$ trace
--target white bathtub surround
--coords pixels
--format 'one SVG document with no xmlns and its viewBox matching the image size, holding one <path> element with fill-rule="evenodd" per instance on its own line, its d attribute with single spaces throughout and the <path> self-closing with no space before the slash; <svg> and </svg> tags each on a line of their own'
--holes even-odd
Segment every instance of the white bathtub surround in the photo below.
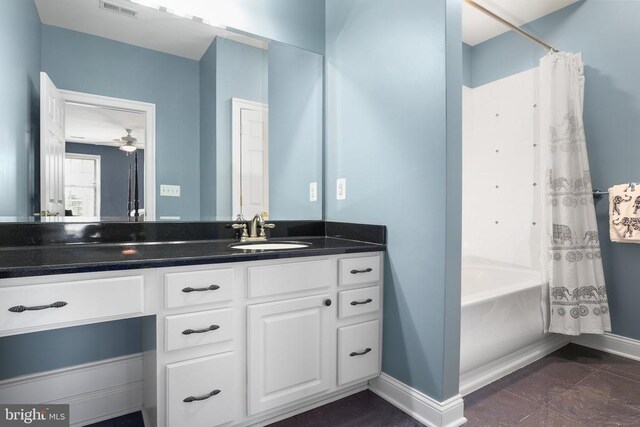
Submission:
<svg viewBox="0 0 640 427">
<path fill-rule="evenodd" d="M 615 185 L 609 189 L 609 212 L 610 238 L 612 242 L 627 243 L 640 243 L 640 226 L 640 187 L 633 183 Z"/>
<path fill-rule="evenodd" d="M 394 378 L 383 372 L 380 376 L 369 381 L 369 389 L 387 401 L 422 423 L 430 427 L 457 427 L 463 425 L 467 421 L 463 414 L 464 410 L 464 404 L 462 398 L 459 394 L 441 402 L 434 399 Z"/>
<path fill-rule="evenodd" d="M 539 69 L 535 68 L 472 89 L 463 87 L 463 247 L 461 345 L 461 392 L 479 388 L 520 367 L 522 357 L 518 355 L 521 350 L 545 341 L 543 304 L 548 305 L 543 293 L 545 288 L 539 271 L 541 242 L 540 218 L 541 202 L 539 189 L 544 181 L 540 178 L 539 115 L 538 85 Z M 532 352 L 541 358 L 544 352 Z"/>
<path fill-rule="evenodd" d="M 463 218 L 462 222 L 463 258 L 476 257 L 494 260 L 508 265 L 534 269 L 539 269 L 540 237 L 539 213 L 541 204 L 536 191 L 542 183 L 539 173 L 538 114 L 538 69 L 534 68 L 472 89 L 463 87 Z"/>
<path fill-rule="evenodd" d="M 541 163 L 546 179 L 546 201 L 543 211 L 543 218 L 548 256 L 543 262 L 543 271 L 548 277 L 551 309 L 549 331 L 569 335 L 588 333 L 600 334 L 611 330 L 607 298 L 601 259 L 583 120 L 584 74 L 582 54 L 551 52 L 540 60 L 540 137 L 543 153 Z"/>
</svg>

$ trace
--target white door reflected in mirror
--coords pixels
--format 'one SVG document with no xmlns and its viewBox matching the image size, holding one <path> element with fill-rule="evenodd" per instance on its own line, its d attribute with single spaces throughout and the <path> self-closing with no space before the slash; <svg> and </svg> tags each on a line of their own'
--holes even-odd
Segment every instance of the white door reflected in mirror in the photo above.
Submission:
<svg viewBox="0 0 640 427">
<path fill-rule="evenodd" d="M 232 136 L 232 185 L 233 217 L 241 216 L 248 219 L 254 217 L 257 213 L 267 219 L 269 211 L 269 176 L 268 105 L 251 101 L 236 99 L 232 99 L 232 113 L 233 117 Z"/>
<path fill-rule="evenodd" d="M 40 216 L 64 216 L 65 212 L 64 199 L 64 162 L 65 140 L 65 101 L 63 96 L 53 83 L 46 73 L 40 72 L 41 97 L 40 102 Z"/>
</svg>

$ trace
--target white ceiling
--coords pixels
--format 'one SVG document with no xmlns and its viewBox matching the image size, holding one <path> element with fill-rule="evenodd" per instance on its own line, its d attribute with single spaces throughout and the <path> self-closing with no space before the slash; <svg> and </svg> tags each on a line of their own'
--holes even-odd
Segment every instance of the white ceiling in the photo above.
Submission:
<svg viewBox="0 0 640 427">
<path fill-rule="evenodd" d="M 579 0 L 476 0 L 477 3 L 517 26 L 521 26 L 572 4 Z M 462 38 L 464 43 L 473 46 L 497 36 L 510 30 L 509 28 L 486 15 L 463 1 L 462 18 Z M 536 34 L 540 39 L 545 40 L 544 34 Z"/>
<path fill-rule="evenodd" d="M 135 144 L 139 148 L 144 148 L 145 140 L 145 117 L 144 113 L 125 111 L 81 104 L 67 103 L 65 107 L 66 112 L 65 127 L 65 141 L 72 142 L 101 145 L 120 146 L 121 142 L 115 142 L 114 139 L 119 139 L 127 134 L 125 129 L 133 129 L 131 135 L 139 140 Z"/>
<path fill-rule="evenodd" d="M 220 36 L 262 48 L 266 48 L 266 41 L 238 34 L 206 24 L 198 20 L 169 13 L 164 9 L 148 7 L 125 0 L 107 0 L 109 3 L 119 5 L 136 12 L 136 17 L 125 16 L 100 7 L 100 0 L 34 0 L 42 23 L 97 36 L 194 60 L 200 60 L 216 36 Z"/>
</svg>

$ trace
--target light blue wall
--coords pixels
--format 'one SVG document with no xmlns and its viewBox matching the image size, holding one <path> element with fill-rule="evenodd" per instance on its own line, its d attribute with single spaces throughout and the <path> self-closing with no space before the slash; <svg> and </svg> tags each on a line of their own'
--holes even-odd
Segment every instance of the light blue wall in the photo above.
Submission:
<svg viewBox="0 0 640 427">
<path fill-rule="evenodd" d="M 472 68 L 471 70 L 472 65 L 471 60 L 472 62 L 471 56 L 473 47 L 462 42 L 462 63 L 463 81 L 463 85 L 469 87 L 473 87 L 472 76 Z"/>
<path fill-rule="evenodd" d="M 268 103 L 267 87 L 268 83 L 268 56 L 266 50 L 254 47 L 223 38 L 215 38 L 217 56 L 216 63 L 216 180 L 216 213 L 218 220 L 230 220 L 232 212 L 231 188 L 232 128 L 232 114 L 231 99 L 236 98 L 263 103 Z"/>
<path fill-rule="evenodd" d="M 323 57 L 306 50 L 278 43 L 271 43 L 268 50 L 261 49 L 218 37 L 209 48 L 200 62 L 201 196 L 201 219 L 227 220 L 231 218 L 231 98 L 237 98 L 269 104 L 270 214 L 272 218 L 287 219 L 322 219 L 322 204 L 320 196 L 317 202 L 309 202 L 309 182 L 318 182 L 318 194 L 322 193 L 322 111 Z"/>
<path fill-rule="evenodd" d="M 271 42 L 268 53 L 269 127 L 269 157 L 270 214 L 272 218 L 296 220 L 297 219 L 322 219 L 322 158 L 323 56 L 290 46 Z M 318 184 L 318 202 L 309 202 L 309 185 L 312 181 Z"/>
<path fill-rule="evenodd" d="M 200 94 L 200 220 L 215 220 L 216 216 L 216 103 L 216 51 L 217 41 L 213 41 L 201 59 L 199 64 Z"/>
<path fill-rule="evenodd" d="M 445 267 L 444 330 L 444 347 L 443 388 L 442 397 L 447 398 L 457 395 L 459 390 L 460 340 L 462 227 L 462 94 L 463 70 L 462 32 L 461 11 L 462 4 L 460 0 L 446 0 L 446 133 L 446 222 Z"/>
<path fill-rule="evenodd" d="M 0 339 L 0 380 L 80 364 L 142 352 L 142 324 L 141 319 L 137 318 L 60 329 L 5 337 Z"/>
<path fill-rule="evenodd" d="M 184 220 L 198 220 L 200 211 L 199 146 L 199 62 L 52 26 L 42 25 L 42 68 L 58 88 L 152 103 L 156 105 L 156 216 L 179 216 Z M 159 197 L 160 184 L 181 185 L 181 197 Z"/>
<path fill-rule="evenodd" d="M 36 208 L 34 203 L 35 179 L 35 160 L 34 152 L 39 140 L 39 89 L 40 55 L 40 21 L 33 1 L 17 0 L 2 1 L 2 11 L 0 17 L 0 192 L 2 199 L 0 206 L 0 217 L 31 216 Z"/>
<path fill-rule="evenodd" d="M 325 8 L 325 0 L 224 0 L 226 1 L 211 2 L 206 6 L 215 11 L 213 20 L 223 25 L 284 43 L 310 50 L 319 53 L 324 54 Z"/>
<path fill-rule="evenodd" d="M 640 180 L 640 171 L 637 160 L 640 156 L 640 86 L 637 78 L 640 67 L 640 38 L 637 28 L 640 21 L 640 2 L 620 0 L 602 1 L 586 0 L 530 23 L 525 28 L 563 51 L 583 52 L 585 65 L 585 104 L 584 119 L 593 185 L 604 190 L 614 184 Z M 608 237 L 608 201 L 606 198 L 596 206 L 606 281 L 608 290 L 613 333 L 640 340 L 639 280 L 640 274 L 640 245 L 612 244 Z M 537 66 L 539 58 L 546 53 L 542 48 L 512 33 L 508 33 L 474 47 L 472 54 L 472 81 L 477 86 Z"/>
<path fill-rule="evenodd" d="M 446 132 L 459 119 L 459 106 L 448 108 L 447 103 L 462 84 L 459 70 L 448 75 L 445 64 L 447 49 L 459 50 L 449 65 L 461 67 L 459 34 L 455 47 L 445 43 L 446 19 L 459 28 L 459 13 L 453 3 L 448 11 L 444 1 L 403 0 L 399 1 L 327 0 L 326 67 L 326 220 L 385 224 L 389 228 L 385 268 L 383 371 L 405 383 L 439 400 L 456 393 L 458 380 L 450 364 L 457 364 L 459 356 L 454 343 L 459 325 L 459 298 L 451 305 L 459 290 L 446 288 L 459 286 L 449 269 L 460 262 L 459 258 L 447 262 L 446 256 L 456 253 L 456 243 L 449 247 L 447 239 L 455 234 L 450 231 L 447 215 L 452 215 L 451 226 L 459 227 L 459 213 L 448 212 L 449 207 L 459 206 L 459 176 L 451 185 L 456 192 L 448 195 L 448 158 L 459 154 L 460 141 Z M 335 189 L 336 178 L 346 178 L 346 200 L 336 201 Z M 447 77 L 458 89 L 447 92 Z M 459 173 L 459 159 L 453 163 L 451 173 Z M 447 143 L 454 145 L 449 153 Z M 445 338 L 445 330 L 453 335 Z"/>
</svg>

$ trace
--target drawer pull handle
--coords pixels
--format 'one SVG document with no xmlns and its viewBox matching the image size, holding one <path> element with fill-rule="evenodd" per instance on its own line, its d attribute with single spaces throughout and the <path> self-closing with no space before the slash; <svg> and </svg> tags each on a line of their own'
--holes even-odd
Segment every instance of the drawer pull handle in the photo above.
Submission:
<svg viewBox="0 0 640 427">
<path fill-rule="evenodd" d="M 373 271 L 372 268 L 365 268 L 367 269 L 360 270 L 354 269 L 350 271 L 351 274 L 368 273 Z"/>
<path fill-rule="evenodd" d="M 220 286 L 216 285 L 212 285 L 210 286 L 201 288 L 197 288 L 187 287 L 182 289 L 182 292 L 186 293 L 195 292 L 210 291 L 214 291 L 220 289 Z"/>
<path fill-rule="evenodd" d="M 183 331 L 182 330 L 182 334 L 186 335 L 203 333 L 211 331 L 214 331 L 220 328 L 220 327 L 221 326 L 213 324 L 215 325 L 212 325 L 207 328 L 195 330 L 193 329 L 187 329 Z"/>
<path fill-rule="evenodd" d="M 8 309 L 11 312 L 20 313 L 26 311 L 31 311 L 47 309 L 52 308 L 60 308 L 65 306 L 69 303 L 62 301 L 58 301 L 48 305 L 35 306 L 29 307 L 22 305 L 15 306 Z"/>
<path fill-rule="evenodd" d="M 364 351 L 360 352 L 352 352 L 350 353 L 350 357 L 359 356 L 364 355 L 368 353 L 373 349 L 370 348 L 366 348 Z"/>
<path fill-rule="evenodd" d="M 183 402 L 188 403 L 196 401 L 200 401 L 205 400 L 220 393 L 222 391 L 217 389 L 216 389 L 206 395 L 200 396 L 190 396 L 184 399 L 183 398 Z"/>
<path fill-rule="evenodd" d="M 349 304 L 353 306 L 354 306 L 367 304 L 372 302 L 373 300 L 370 298 L 369 298 L 364 301 L 353 301 Z"/>
</svg>

